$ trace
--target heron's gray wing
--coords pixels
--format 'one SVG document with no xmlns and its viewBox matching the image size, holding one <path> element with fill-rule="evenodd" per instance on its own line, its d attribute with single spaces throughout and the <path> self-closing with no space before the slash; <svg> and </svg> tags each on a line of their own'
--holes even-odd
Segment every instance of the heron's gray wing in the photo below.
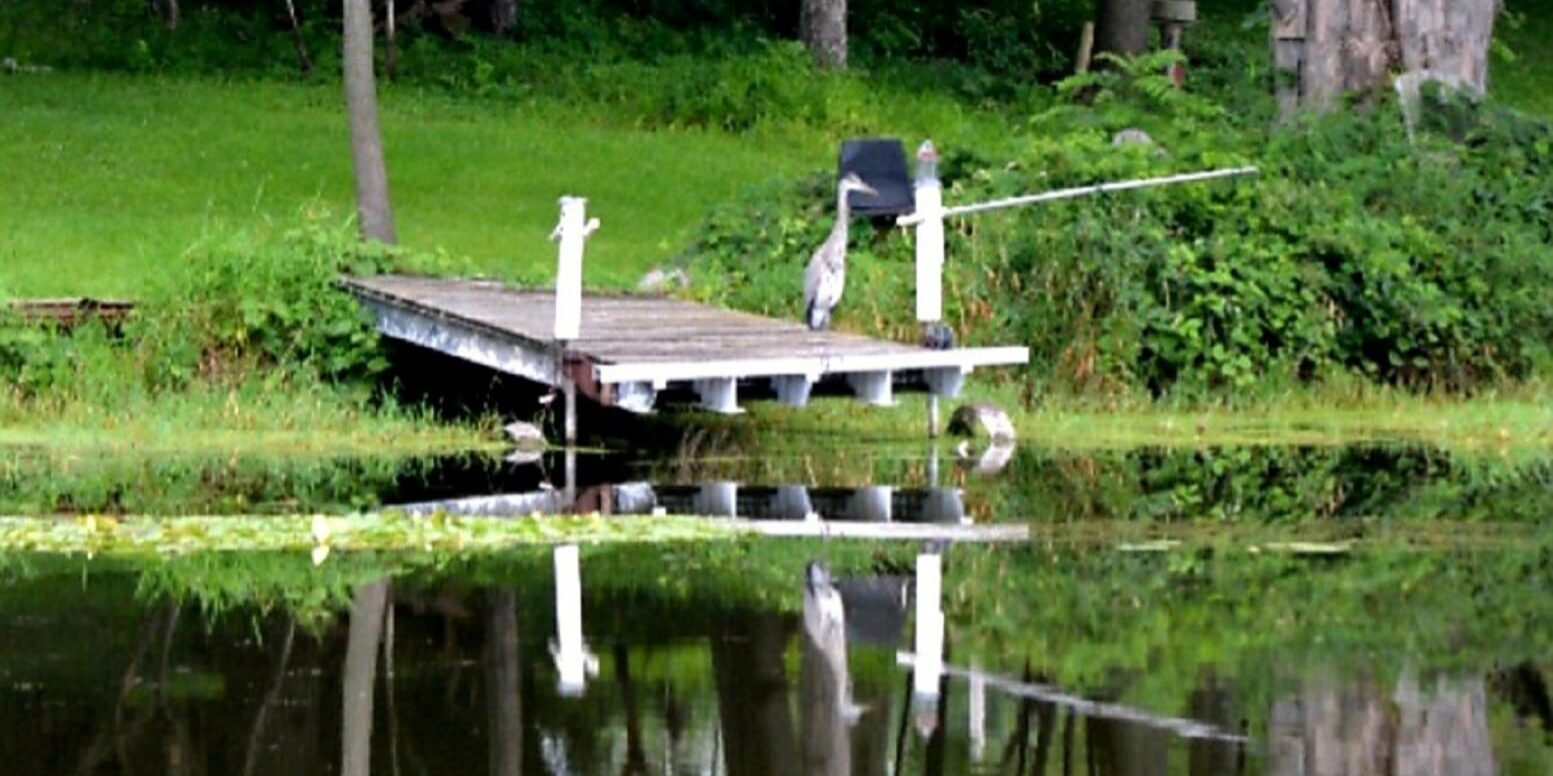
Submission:
<svg viewBox="0 0 1553 776">
<path fill-rule="evenodd" d="M 824 273 L 824 246 L 815 252 L 808 263 L 804 276 L 803 301 L 806 310 L 813 301 L 819 289 Z"/>
</svg>

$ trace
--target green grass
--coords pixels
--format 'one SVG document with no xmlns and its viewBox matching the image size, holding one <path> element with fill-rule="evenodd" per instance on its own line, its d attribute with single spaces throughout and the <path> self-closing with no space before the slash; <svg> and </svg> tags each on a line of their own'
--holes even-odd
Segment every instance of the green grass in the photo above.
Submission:
<svg viewBox="0 0 1553 776">
<path fill-rule="evenodd" d="M 1513 55 L 1513 61 L 1496 58 L 1490 62 L 1491 81 L 1490 92 L 1506 103 L 1523 110 L 1553 117 L 1553 33 L 1553 3 L 1548 0 L 1509 0 L 1507 7 L 1517 23 L 1513 26 L 1502 19 L 1500 39 Z"/>
<path fill-rule="evenodd" d="M 63 454 L 137 453 L 228 455 L 402 455 L 494 449 L 499 438 L 487 429 L 440 423 L 422 411 L 371 403 L 358 393 L 321 386 L 280 385 L 252 380 L 232 389 L 205 385 L 173 393 L 126 389 L 126 395 L 107 397 L 73 394 L 28 402 L 8 396 L 0 386 L 0 453 L 9 448 L 35 448 Z"/>
<path fill-rule="evenodd" d="M 1009 412 L 1020 436 L 1019 445 L 1070 450 L 1115 450 L 1250 445 L 1342 445 L 1383 442 L 1421 443 L 1463 452 L 1539 457 L 1553 447 L 1553 405 L 1544 389 L 1533 385 L 1501 396 L 1470 399 L 1416 396 L 1394 389 L 1368 388 L 1363 392 L 1343 393 L 1317 387 L 1246 407 L 1222 405 L 1108 404 L 1069 398 L 1052 398 L 1025 409 L 1012 386 L 972 386 L 963 401 L 991 401 Z M 785 450 L 783 439 L 799 439 L 808 444 L 832 438 L 838 446 L 923 439 L 926 435 L 926 401 L 921 396 L 901 396 L 895 409 L 868 408 L 849 401 L 820 400 L 801 412 L 774 404 L 752 404 L 750 416 L 730 421 L 707 419 L 711 423 L 739 423 L 757 442 Z M 942 404 L 941 419 L 946 420 L 959 401 Z"/>
<path fill-rule="evenodd" d="M 211 232 L 247 228 L 270 221 L 292 222 L 302 206 L 354 213 L 347 128 L 337 87 L 80 74 L 54 74 L 0 79 L 0 108 L 5 114 L 6 142 L 0 144 L 0 168 L 8 172 L 0 193 L 0 289 L 14 295 L 141 295 L 194 241 Z M 498 275 L 549 273 L 556 248 L 547 238 L 557 219 L 556 199 L 563 194 L 586 195 L 603 228 L 590 240 L 586 274 L 589 284 L 629 285 L 648 267 L 677 251 L 710 205 L 753 182 L 830 163 L 835 150 L 827 143 L 787 142 L 698 131 L 637 131 L 626 120 L 610 127 L 558 107 L 519 107 L 484 101 L 467 102 L 385 90 L 382 117 L 395 212 L 403 244 L 468 258 L 472 270 Z"/>
</svg>

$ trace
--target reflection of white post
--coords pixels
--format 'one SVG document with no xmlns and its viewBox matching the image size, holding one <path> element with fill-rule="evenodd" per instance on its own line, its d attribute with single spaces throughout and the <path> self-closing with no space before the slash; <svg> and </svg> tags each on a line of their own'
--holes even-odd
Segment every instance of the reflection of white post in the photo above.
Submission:
<svg viewBox="0 0 1553 776">
<path fill-rule="evenodd" d="M 916 556 L 916 630 L 915 635 L 914 696 L 936 699 L 943 671 L 944 616 L 941 610 L 941 578 L 942 558 L 939 554 L 926 553 Z"/>
<path fill-rule="evenodd" d="M 970 742 L 970 754 L 973 761 L 981 761 L 985 750 L 986 730 L 986 678 L 973 662 L 968 683 L 968 708 L 969 718 L 968 722 Z"/>
<path fill-rule="evenodd" d="M 588 652 L 582 636 L 581 591 L 579 555 L 577 544 L 556 546 L 554 552 L 556 599 L 557 640 L 550 648 L 559 674 L 559 693 L 564 696 L 579 696 L 586 686 L 586 674 L 596 670 L 596 661 Z"/>
</svg>

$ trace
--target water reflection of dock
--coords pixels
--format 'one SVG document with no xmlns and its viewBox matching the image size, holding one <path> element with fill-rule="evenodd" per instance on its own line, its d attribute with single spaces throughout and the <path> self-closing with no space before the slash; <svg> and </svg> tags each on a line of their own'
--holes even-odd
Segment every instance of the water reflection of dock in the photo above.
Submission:
<svg viewBox="0 0 1553 776">
<path fill-rule="evenodd" d="M 855 488 L 810 488 L 802 485 L 746 486 L 731 482 L 718 482 L 695 485 L 660 485 L 638 482 L 590 486 L 571 495 L 564 489 L 543 489 L 524 493 L 477 496 L 407 504 L 396 507 L 414 516 L 436 513 L 484 517 L 569 514 L 632 515 L 667 514 L 779 521 L 795 521 L 815 517 L 826 520 L 862 522 L 898 522 L 959 524 L 967 519 L 962 491 L 957 487 L 901 488 L 890 486 L 867 486 Z"/>
</svg>

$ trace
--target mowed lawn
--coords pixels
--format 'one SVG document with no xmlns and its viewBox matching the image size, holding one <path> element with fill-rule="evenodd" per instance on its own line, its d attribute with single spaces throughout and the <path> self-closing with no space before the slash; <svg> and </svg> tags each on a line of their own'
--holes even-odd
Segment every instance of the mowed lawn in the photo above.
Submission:
<svg viewBox="0 0 1553 776">
<path fill-rule="evenodd" d="M 322 210 L 343 218 L 353 213 L 353 185 L 343 101 L 337 86 L 58 73 L 0 78 L 0 295 L 143 295 L 203 234 L 294 225 L 304 210 Z M 561 194 L 585 195 L 603 227 L 588 243 L 587 280 L 593 285 L 629 286 L 645 269 L 680 250 L 709 206 L 754 183 L 835 163 L 835 148 L 827 141 L 779 143 L 703 131 L 646 131 L 580 119 L 558 107 L 530 108 L 389 91 L 384 94 L 382 118 L 396 219 L 402 244 L 468 258 L 475 270 L 494 274 L 549 271 L 556 250 L 549 240 Z"/>
</svg>

